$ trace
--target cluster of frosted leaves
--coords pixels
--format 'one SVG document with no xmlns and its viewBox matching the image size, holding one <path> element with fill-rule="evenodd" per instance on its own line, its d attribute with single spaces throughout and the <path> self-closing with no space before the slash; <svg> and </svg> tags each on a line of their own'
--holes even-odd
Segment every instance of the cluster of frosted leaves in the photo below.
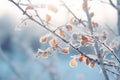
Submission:
<svg viewBox="0 0 120 80">
<path fill-rule="evenodd" d="M 48 42 L 49 46 L 46 50 L 44 50 L 38 49 L 38 51 L 36 57 L 39 58 L 41 56 L 47 58 L 49 57 L 47 56 L 53 55 L 53 54 L 57 52 L 55 51 L 59 51 L 64 54 L 69 54 L 69 47 L 68 46 L 64 47 L 62 45 L 64 44 L 61 44 L 57 38 L 52 34 L 48 36 L 46 36 L 46 35 L 41 37 L 40 40 L 41 43 L 46 44 L 44 43 L 48 44 L 45 42 Z M 45 55 L 48 57 L 43 56 Z M 50 38 L 50 39 L 49 40 L 49 38 Z"/>
<path fill-rule="evenodd" d="M 72 56 L 72 58 L 69 63 L 69 65 L 73 68 L 77 67 L 78 63 L 79 62 L 83 62 L 91 68 L 94 68 L 95 64 L 96 63 L 90 60 L 86 57 L 82 55 L 75 55 L 77 56 Z M 94 56 L 94 58 L 95 58 L 95 57 Z"/>
<path fill-rule="evenodd" d="M 62 38 L 64 39 L 74 46 L 74 47 L 79 48 L 82 46 L 86 46 L 90 44 L 92 44 L 93 47 L 94 45 L 94 38 L 91 37 L 91 33 L 89 28 L 87 20 L 82 20 L 81 19 L 82 23 L 78 20 L 73 17 L 73 16 L 68 17 L 68 21 L 64 24 L 61 24 L 62 26 L 53 27 L 56 25 L 51 24 L 51 19 L 52 21 L 53 16 L 50 15 L 52 14 L 45 14 L 44 20 L 43 18 L 42 18 L 44 22 L 45 26 L 54 32 Z M 53 34 L 50 34 L 49 37 L 48 34 L 44 35 L 40 38 L 40 42 L 44 44 L 47 44 L 48 41 L 49 45 L 47 49 L 45 50 L 38 49 L 38 51 L 36 57 L 38 58 L 42 56 L 42 57 L 47 58 L 48 58 L 48 56 L 52 55 L 58 51 L 59 51 L 64 54 L 69 54 L 69 47 L 71 46 L 67 46 L 67 44 L 62 41 Z M 105 30 L 101 30 L 103 31 L 99 33 L 95 32 L 100 29 L 102 28 L 100 28 L 98 23 L 93 20 L 95 19 L 93 19 L 95 15 L 94 12 L 90 12 L 90 16 L 92 20 L 92 24 L 93 30 L 94 31 L 92 36 L 96 36 L 94 37 L 98 39 L 96 40 L 105 41 L 107 38 L 107 31 Z M 39 9 L 40 8 L 49 10 L 55 13 L 59 12 L 58 11 L 58 8 L 56 6 L 49 4 L 43 4 L 35 5 L 29 4 L 31 5 L 27 5 L 25 9 L 26 12 L 29 13 L 29 11 L 34 11 Z M 82 61 L 79 55 L 79 58 L 74 58 L 70 61 L 70 65 L 73 67 L 78 65 L 77 64 L 76 59 L 79 59 L 80 62 L 84 61 L 88 66 L 89 64 L 91 68 L 93 68 L 95 64 L 93 61 L 91 61 L 87 58 L 83 56 L 83 57 Z M 86 9 L 88 5 L 87 2 L 83 2 L 82 6 L 83 10 L 87 10 Z M 104 51 L 102 50 L 106 48 L 101 48 L 101 51 Z M 34 16 L 37 14 L 32 14 L 32 16 Z M 89 7 L 89 11 L 90 9 L 92 7 Z M 91 1 L 93 0 L 89 0 Z M 52 29 L 51 27 L 52 25 Z M 100 47 L 102 47 L 101 45 Z M 112 64 L 111 62 L 110 64 Z"/>
</svg>

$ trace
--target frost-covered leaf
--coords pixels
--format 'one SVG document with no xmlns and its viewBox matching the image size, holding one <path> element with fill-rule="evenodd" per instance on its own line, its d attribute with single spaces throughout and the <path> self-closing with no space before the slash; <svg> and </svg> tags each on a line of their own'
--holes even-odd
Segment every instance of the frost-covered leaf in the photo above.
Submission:
<svg viewBox="0 0 120 80">
<path fill-rule="evenodd" d="M 38 58 L 43 54 L 46 52 L 40 49 L 38 49 L 38 51 L 36 55 L 36 58 Z"/>
<path fill-rule="evenodd" d="M 70 25 L 66 25 L 66 28 L 68 31 L 72 31 L 72 26 Z"/>
<path fill-rule="evenodd" d="M 35 9 L 31 6 L 27 6 L 25 10 L 25 11 Z"/>
<path fill-rule="evenodd" d="M 93 28 L 97 28 L 98 27 L 98 23 L 94 22 L 92 22 L 92 26 Z"/>
<path fill-rule="evenodd" d="M 58 33 L 61 37 L 65 37 L 65 32 L 61 29 L 60 28 Z"/>
<path fill-rule="evenodd" d="M 82 7 L 83 9 L 87 8 L 87 4 L 88 6 L 87 1 L 87 0 L 83 2 Z"/>
<path fill-rule="evenodd" d="M 53 48 L 52 46 L 53 50 L 57 50 L 59 47 L 57 43 Z"/>
<path fill-rule="evenodd" d="M 46 8 L 46 4 L 40 4 L 39 7 L 42 8 Z"/>
<path fill-rule="evenodd" d="M 67 48 L 64 48 L 60 51 L 65 54 L 69 54 L 69 47 L 65 47 Z"/>
<path fill-rule="evenodd" d="M 69 21 L 71 24 L 74 23 L 75 19 L 74 17 L 73 17 L 69 19 Z"/>
<path fill-rule="evenodd" d="M 90 62 L 89 66 L 90 68 L 94 68 L 95 64 L 94 62 Z"/>
<path fill-rule="evenodd" d="M 77 61 L 74 59 L 72 59 L 72 61 L 71 59 L 69 63 L 70 67 L 74 68 L 77 67 Z"/>
<path fill-rule="evenodd" d="M 82 55 L 79 56 L 79 60 L 81 63 L 84 59 L 84 56 Z"/>
<path fill-rule="evenodd" d="M 47 14 L 46 15 L 46 23 L 49 23 L 50 19 L 51 21 L 51 16 Z"/>
<path fill-rule="evenodd" d="M 42 36 L 40 39 L 41 44 L 42 43 L 45 43 L 47 41 L 47 37 L 46 36 Z"/>
<path fill-rule="evenodd" d="M 58 10 L 56 6 L 49 4 L 48 5 L 48 9 L 54 12 L 54 13 L 58 12 Z"/>
<path fill-rule="evenodd" d="M 84 59 L 86 64 L 88 65 L 89 63 L 89 59 L 85 57 L 85 59 Z"/>
<path fill-rule="evenodd" d="M 94 15 L 93 11 L 91 14 L 90 12 L 90 16 L 93 17 Z"/>
<path fill-rule="evenodd" d="M 42 57 L 46 59 L 47 57 L 48 59 L 48 55 L 47 52 L 44 52 L 42 56 Z"/>
<path fill-rule="evenodd" d="M 51 46 L 55 46 L 57 44 L 55 39 L 51 39 L 49 42 L 50 47 Z"/>
<path fill-rule="evenodd" d="M 82 35 L 81 37 L 82 41 L 81 40 L 81 45 L 85 45 L 88 41 L 88 38 L 86 36 Z"/>
</svg>

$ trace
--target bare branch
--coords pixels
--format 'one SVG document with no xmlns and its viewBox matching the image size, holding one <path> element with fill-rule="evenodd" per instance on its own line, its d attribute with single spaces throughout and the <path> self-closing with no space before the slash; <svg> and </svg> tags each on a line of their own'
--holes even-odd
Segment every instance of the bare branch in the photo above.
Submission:
<svg viewBox="0 0 120 80">
<path fill-rule="evenodd" d="M 96 41 L 95 40 L 94 49 L 98 57 L 98 61 L 99 60 L 101 64 L 99 65 L 101 68 L 105 78 L 105 80 L 109 80 L 109 78 L 107 72 L 106 72 L 103 64 L 103 60 L 101 56 L 99 47 L 98 46 L 98 42 Z M 91 15 L 89 14 L 88 5 L 88 1 L 86 0 L 84 0 L 84 2 L 86 5 L 84 9 L 85 12 L 88 20 L 88 26 L 90 30 L 91 34 L 92 36 L 93 34 L 93 29 L 92 24 Z"/>
</svg>

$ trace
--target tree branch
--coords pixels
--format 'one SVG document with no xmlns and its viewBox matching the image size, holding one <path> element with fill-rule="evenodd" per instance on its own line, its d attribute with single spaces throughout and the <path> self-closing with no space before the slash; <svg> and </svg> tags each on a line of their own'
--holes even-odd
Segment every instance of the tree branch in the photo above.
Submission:
<svg viewBox="0 0 120 80">
<path fill-rule="evenodd" d="M 99 65 L 101 68 L 105 78 L 105 80 L 109 80 L 109 78 L 107 72 L 106 72 L 103 64 L 103 60 L 101 56 L 99 46 L 98 48 L 98 43 L 95 39 L 94 49 L 98 57 L 98 61 L 99 60 L 101 64 Z M 93 29 L 92 24 L 91 15 L 89 14 L 88 7 L 88 1 L 86 0 L 83 1 L 87 4 L 85 5 L 87 5 L 84 9 L 85 12 L 88 20 L 88 26 L 90 30 L 92 36 L 93 34 Z"/>
<path fill-rule="evenodd" d="M 92 61 L 93 61 L 99 65 L 102 64 L 102 63 L 96 59 L 90 58 L 90 57 L 86 55 L 77 48 L 73 46 L 73 45 L 69 43 L 70 42 L 62 38 L 57 34 L 55 33 L 44 25 L 45 24 L 42 24 L 38 21 L 36 20 L 28 14 L 27 13 L 23 14 L 25 15 L 29 18 L 34 22 L 36 23 L 47 30 L 48 31 L 52 33 L 64 42 L 66 43 L 76 51 L 80 54 L 84 55 L 85 57 Z M 25 11 L 16 3 L 12 0 L 8 0 L 10 1 L 15 5 L 24 13 Z M 115 67 L 119 68 L 119 67 L 114 65 L 103 63 L 103 65 L 105 65 L 111 67 Z"/>
</svg>

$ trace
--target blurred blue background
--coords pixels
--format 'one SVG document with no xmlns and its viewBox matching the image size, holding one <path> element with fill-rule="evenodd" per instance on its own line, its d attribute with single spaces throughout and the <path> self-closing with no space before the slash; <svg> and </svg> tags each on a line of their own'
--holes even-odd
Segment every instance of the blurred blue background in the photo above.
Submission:
<svg viewBox="0 0 120 80">
<path fill-rule="evenodd" d="M 66 55 L 58 53 L 52 56 L 47 59 L 43 59 L 43 58 L 36 59 L 35 56 L 36 53 L 38 48 L 46 48 L 47 45 L 40 44 L 39 41 L 40 36 L 45 34 L 37 29 L 29 27 L 24 29 L 20 31 L 15 31 L 15 26 L 16 24 L 14 20 L 12 20 L 12 18 L 6 15 L 7 16 L 3 16 L 0 20 L 0 80 L 91 80 L 89 79 L 96 80 L 104 80 L 103 74 L 99 71 L 101 71 L 98 65 L 95 66 L 95 68 L 91 69 L 84 63 L 78 63 L 78 66 L 75 68 L 71 68 L 69 65 L 69 61 L 71 60 L 70 56 L 73 54 L 67 55 Z M 110 80 L 115 80 L 113 79 L 112 79 L 112 75 Z M 40 28 L 40 30 L 42 30 L 44 29 Z M 44 30 L 46 33 L 47 31 Z M 71 52 L 75 53 L 74 51 Z"/>
</svg>

